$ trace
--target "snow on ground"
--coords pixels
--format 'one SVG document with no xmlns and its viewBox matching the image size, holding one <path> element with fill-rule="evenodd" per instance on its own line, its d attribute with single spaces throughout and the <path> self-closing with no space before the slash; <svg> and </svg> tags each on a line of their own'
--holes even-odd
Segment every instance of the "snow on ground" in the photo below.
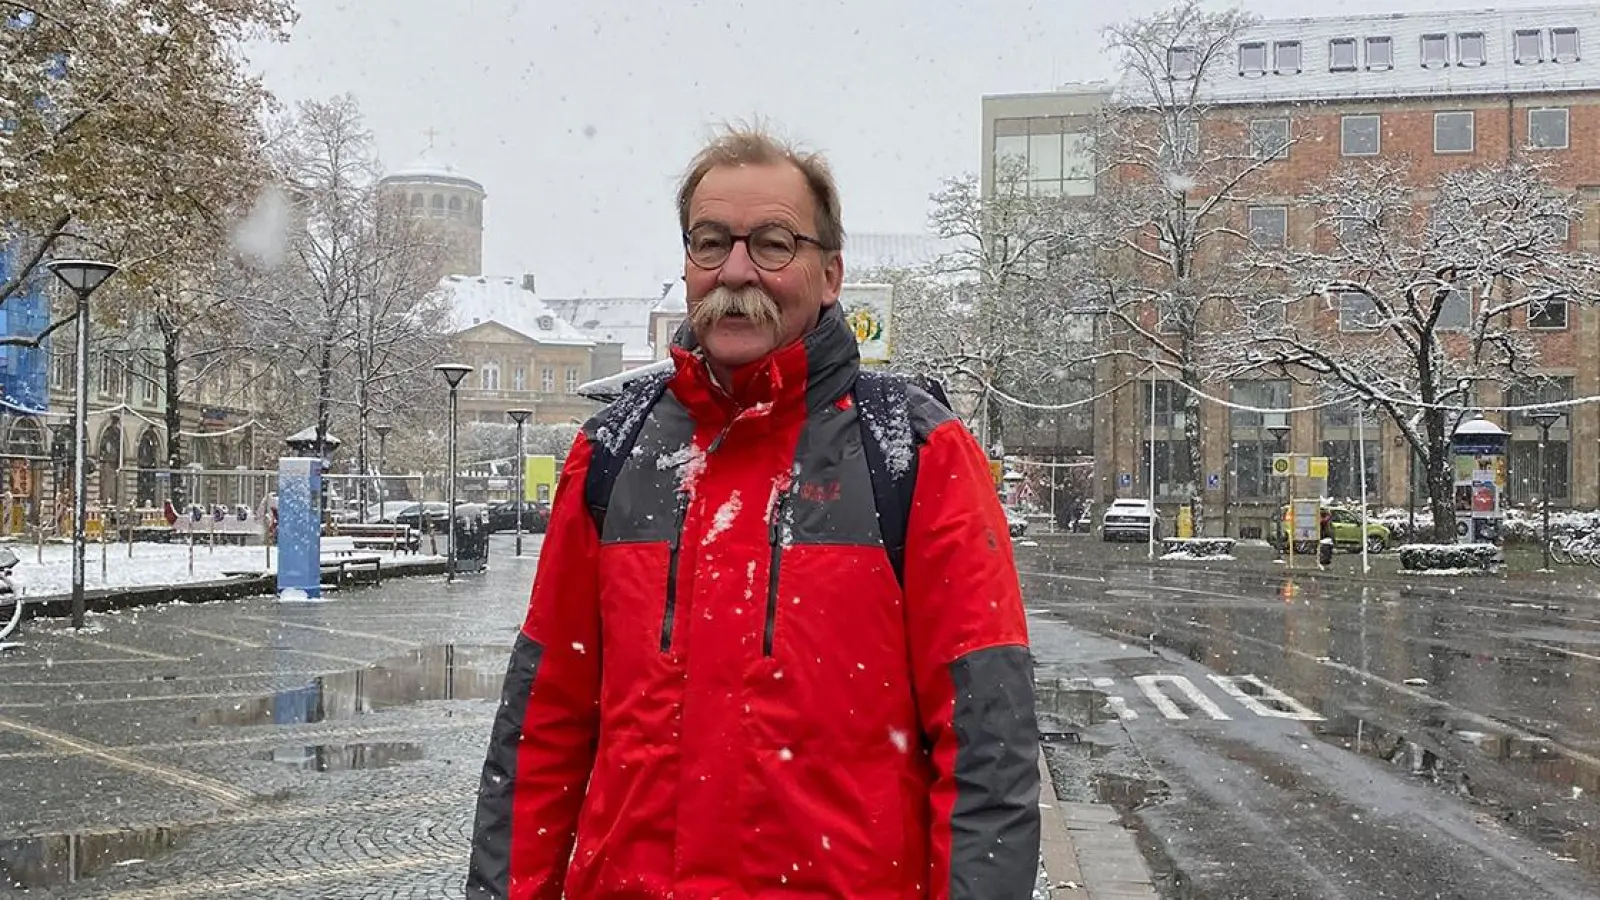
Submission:
<svg viewBox="0 0 1600 900">
<path fill-rule="evenodd" d="M 193 572 L 190 571 L 190 547 L 184 544 L 134 543 L 131 559 L 127 543 L 106 544 L 106 577 L 101 576 L 101 545 L 92 542 L 87 548 L 84 581 L 87 590 L 109 588 L 188 583 L 225 578 L 224 572 L 275 572 L 278 558 L 277 548 L 273 548 L 269 566 L 265 547 L 218 546 L 214 548 L 197 544 L 193 549 Z M 13 579 L 27 598 L 70 594 L 72 553 L 70 544 L 46 544 L 43 548 L 43 563 L 39 563 L 39 549 L 33 544 L 11 543 L 7 545 L 20 559 L 13 572 Z M 426 559 L 422 556 L 405 556 L 407 560 Z"/>
</svg>

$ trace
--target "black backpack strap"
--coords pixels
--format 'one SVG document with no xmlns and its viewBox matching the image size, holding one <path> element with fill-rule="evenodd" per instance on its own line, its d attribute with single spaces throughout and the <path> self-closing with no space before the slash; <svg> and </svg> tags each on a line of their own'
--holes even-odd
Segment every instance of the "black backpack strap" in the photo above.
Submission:
<svg viewBox="0 0 1600 900">
<path fill-rule="evenodd" d="M 919 444 L 910 418 L 908 384 L 905 378 L 887 373 L 864 370 L 857 374 L 854 393 L 862 435 L 862 445 L 870 475 L 881 538 L 898 581 L 904 586 L 905 542 L 915 486 Z"/>
<path fill-rule="evenodd" d="M 618 398 L 598 413 L 586 427 L 591 443 L 591 455 L 585 483 L 585 495 L 598 535 L 603 536 L 604 523 L 613 487 L 622 468 L 631 453 L 650 411 L 662 395 L 673 373 L 669 369 L 626 383 Z"/>
</svg>

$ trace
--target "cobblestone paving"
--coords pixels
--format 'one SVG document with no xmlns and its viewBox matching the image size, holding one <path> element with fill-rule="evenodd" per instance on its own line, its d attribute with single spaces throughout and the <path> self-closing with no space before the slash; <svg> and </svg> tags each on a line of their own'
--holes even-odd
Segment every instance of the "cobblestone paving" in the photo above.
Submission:
<svg viewBox="0 0 1600 900">
<path fill-rule="evenodd" d="M 511 640 L 524 610 L 534 562 L 512 559 L 510 540 L 495 539 L 492 572 L 447 586 L 441 578 L 415 578 L 334 594 L 328 603 L 283 604 L 266 597 L 197 606 L 175 605 L 91 618 L 91 628 L 76 634 L 60 620 L 27 623 L 20 646 L 0 654 L 0 863 L 29 843 L 76 835 L 73 856 L 86 873 L 74 883 L 20 888 L 0 879 L 0 896 L 59 898 L 459 898 L 479 767 Z"/>
</svg>

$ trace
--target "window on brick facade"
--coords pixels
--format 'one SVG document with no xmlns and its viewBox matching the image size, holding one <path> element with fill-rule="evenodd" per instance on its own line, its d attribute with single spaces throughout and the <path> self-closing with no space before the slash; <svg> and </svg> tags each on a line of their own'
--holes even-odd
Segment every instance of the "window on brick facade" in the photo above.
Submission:
<svg viewBox="0 0 1600 900">
<path fill-rule="evenodd" d="M 1302 46 L 1300 41 L 1279 41 L 1274 44 L 1274 71 L 1278 74 L 1296 74 L 1302 71 Z"/>
<path fill-rule="evenodd" d="M 1371 71 L 1390 70 L 1393 66 L 1393 47 L 1392 40 L 1389 36 L 1367 37 L 1365 42 L 1366 56 L 1366 68 Z M 1354 69 L 1354 47 L 1353 42 L 1350 51 L 1352 61 L 1350 68 Z"/>
<path fill-rule="evenodd" d="M 1576 62 L 1580 59 L 1578 29 L 1569 27 L 1551 29 L 1551 39 L 1552 59 L 1558 63 Z"/>
<path fill-rule="evenodd" d="M 1248 229 L 1250 240 L 1255 246 L 1263 248 L 1280 248 L 1285 246 L 1287 237 L 1287 208 L 1280 206 L 1261 206 L 1248 208 Z"/>
<path fill-rule="evenodd" d="M 1330 41 L 1330 71 L 1354 71 L 1357 67 L 1357 47 L 1355 38 L 1338 38 Z"/>
<path fill-rule="evenodd" d="M 1436 320 L 1436 331 L 1464 332 L 1469 330 L 1472 322 L 1473 310 L 1470 293 L 1456 289 L 1449 289 L 1439 301 L 1439 314 Z"/>
<path fill-rule="evenodd" d="M 1173 47 L 1168 50 L 1168 66 L 1169 78 L 1180 80 L 1191 79 L 1195 77 L 1197 70 L 1197 58 L 1195 49 L 1191 47 Z"/>
<path fill-rule="evenodd" d="M 1355 332 L 1375 330 L 1378 326 L 1378 313 L 1374 301 L 1366 294 L 1358 292 L 1343 292 L 1338 294 L 1339 310 L 1339 327 L 1341 332 Z"/>
<path fill-rule="evenodd" d="M 1285 159 L 1289 157 L 1290 122 L 1288 118 L 1252 119 L 1249 124 L 1250 150 L 1251 157 L 1255 159 Z"/>
<path fill-rule="evenodd" d="M 1538 30 L 1519 30 L 1514 33 L 1513 43 L 1514 61 L 1518 64 L 1536 64 L 1543 61 L 1542 40 L 1542 33 Z"/>
<path fill-rule="evenodd" d="M 1554 298 L 1530 303 L 1528 310 L 1528 328 L 1535 330 L 1565 330 L 1568 326 L 1568 304 L 1564 299 Z"/>
<path fill-rule="evenodd" d="M 1471 111 L 1436 112 L 1434 122 L 1434 153 L 1471 153 L 1474 149 L 1475 114 Z"/>
<path fill-rule="evenodd" d="M 1380 128 L 1381 124 L 1381 117 L 1377 115 L 1350 115 L 1341 117 L 1341 151 L 1343 156 L 1370 156 L 1379 154 L 1381 146 Z"/>
<path fill-rule="evenodd" d="M 1267 66 L 1267 45 L 1262 42 L 1252 42 L 1239 45 L 1239 71 L 1242 76 L 1257 76 L 1265 74 Z"/>
<path fill-rule="evenodd" d="M 1544 108 L 1542 109 L 1530 109 L 1528 115 L 1528 146 L 1532 149 L 1550 150 L 1565 149 L 1569 146 L 1568 121 L 1568 110 L 1564 108 Z"/>
<path fill-rule="evenodd" d="M 1421 37 L 1421 50 L 1422 64 L 1424 68 L 1439 68 L 1448 66 L 1449 62 L 1448 41 L 1447 34 L 1428 34 Z"/>
</svg>

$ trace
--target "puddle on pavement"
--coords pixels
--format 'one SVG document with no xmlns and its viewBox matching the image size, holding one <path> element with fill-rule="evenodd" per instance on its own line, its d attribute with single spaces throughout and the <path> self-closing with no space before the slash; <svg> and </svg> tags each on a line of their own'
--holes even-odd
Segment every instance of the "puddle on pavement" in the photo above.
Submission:
<svg viewBox="0 0 1600 900">
<path fill-rule="evenodd" d="M 393 767 L 422 759 L 425 754 L 421 745 L 406 742 L 338 744 L 328 744 L 278 747 L 250 755 L 252 760 L 267 761 L 303 770 L 320 772 L 363 770 Z"/>
<path fill-rule="evenodd" d="M 143 828 L 71 833 L 60 833 L 0 840 L 0 888 L 40 889 L 70 884 L 118 866 L 135 864 L 161 855 L 173 849 L 186 832 L 185 828 L 173 826 L 152 826 Z"/>
<path fill-rule="evenodd" d="M 489 700 L 499 698 L 509 655 L 509 647 L 433 645 L 377 661 L 366 667 L 316 677 L 302 686 L 244 700 L 227 707 L 206 711 L 194 719 L 199 725 L 289 725 L 348 719 L 379 711 L 429 701 L 458 699 Z"/>
<path fill-rule="evenodd" d="M 1098 773 L 1091 778 L 1091 786 L 1100 803 L 1112 805 L 1125 814 L 1147 805 L 1164 801 L 1171 794 L 1168 785 L 1159 778 L 1148 778 L 1116 773 Z"/>
<path fill-rule="evenodd" d="M 1600 767 L 1567 755 L 1546 738 L 1489 733 L 1438 717 L 1421 724 L 1412 733 L 1402 733 L 1349 714 L 1313 726 L 1318 737 L 1341 748 L 1383 761 L 1408 774 L 1489 809 L 1498 820 L 1516 828 L 1557 856 L 1600 873 L 1600 836 L 1590 820 L 1595 799 L 1600 797 Z"/>
<path fill-rule="evenodd" d="M 1105 692 L 1086 687 L 1081 681 L 1035 679 L 1035 705 L 1043 728 L 1065 731 L 1094 726 L 1117 718 L 1109 703 Z"/>
</svg>

